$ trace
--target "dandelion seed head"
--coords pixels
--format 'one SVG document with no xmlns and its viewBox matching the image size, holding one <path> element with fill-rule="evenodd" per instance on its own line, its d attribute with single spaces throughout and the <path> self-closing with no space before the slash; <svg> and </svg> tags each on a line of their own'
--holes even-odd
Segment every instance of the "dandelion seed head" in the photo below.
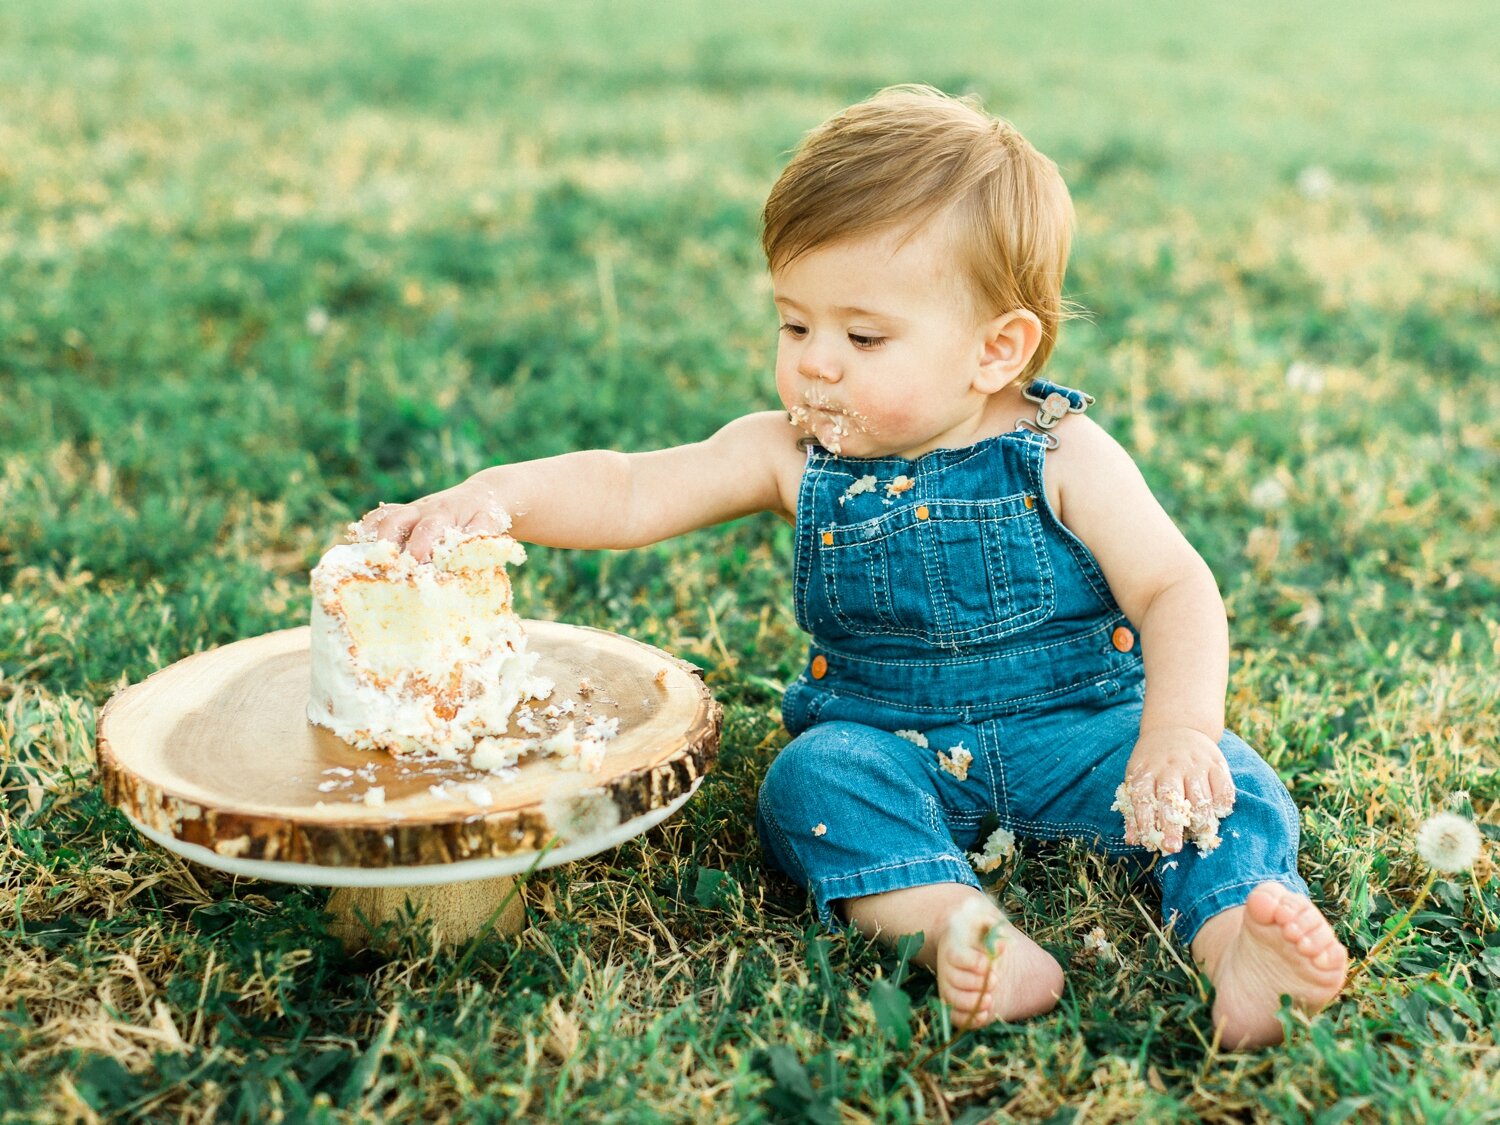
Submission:
<svg viewBox="0 0 1500 1125">
<path fill-rule="evenodd" d="M 1418 830 L 1416 837 L 1416 850 L 1421 859 L 1435 870 L 1446 873 L 1455 873 L 1469 870 L 1477 857 L 1482 843 L 1479 829 L 1471 819 L 1449 812 L 1440 812 L 1427 819 Z"/>
<path fill-rule="evenodd" d="M 1273 477 L 1268 477 L 1259 481 L 1252 487 L 1249 498 L 1252 506 L 1263 511 L 1270 511 L 1283 507 L 1288 499 L 1288 491 L 1281 481 Z"/>
<path fill-rule="evenodd" d="M 1322 391 L 1326 384 L 1325 374 L 1318 365 L 1302 361 L 1292 361 L 1287 367 L 1284 377 L 1286 385 L 1292 390 L 1311 395 L 1316 395 Z"/>
<path fill-rule="evenodd" d="M 1330 171 L 1323 166 L 1314 165 L 1303 168 L 1297 178 L 1297 191 L 1308 201 L 1319 201 L 1327 198 L 1335 188 L 1335 181 Z"/>
</svg>

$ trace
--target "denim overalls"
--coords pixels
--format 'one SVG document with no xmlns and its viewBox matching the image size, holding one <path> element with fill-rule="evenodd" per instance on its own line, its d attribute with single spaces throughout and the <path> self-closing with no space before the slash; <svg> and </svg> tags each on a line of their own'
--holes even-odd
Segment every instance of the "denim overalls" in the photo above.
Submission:
<svg viewBox="0 0 1500 1125">
<path fill-rule="evenodd" d="M 1052 513 L 1042 484 L 1047 435 L 1020 429 L 963 448 L 935 450 L 918 458 L 843 459 L 813 445 L 801 482 L 796 513 L 795 594 L 797 621 L 812 637 L 808 666 L 784 694 L 783 720 L 795 737 L 774 760 L 760 790 L 756 827 L 774 864 L 811 890 L 822 923 L 834 927 L 833 901 L 938 882 L 980 885 L 965 850 L 978 848 L 980 824 L 990 813 L 1020 838 L 1083 838 L 1108 855 L 1146 862 L 1150 853 L 1124 843 L 1123 818 L 1110 808 L 1138 734 L 1144 693 L 1141 648 L 1090 552 Z M 1206 918 L 1245 901 L 1255 884 L 1273 880 L 1305 895 L 1307 887 L 1297 872 L 1298 814 L 1282 782 L 1248 745 L 1227 731 L 1220 742 L 1238 792 L 1233 813 L 1221 824 L 1222 845 L 1204 857 L 1192 843 L 1152 867 L 1173 932 L 1186 945 Z"/>
</svg>

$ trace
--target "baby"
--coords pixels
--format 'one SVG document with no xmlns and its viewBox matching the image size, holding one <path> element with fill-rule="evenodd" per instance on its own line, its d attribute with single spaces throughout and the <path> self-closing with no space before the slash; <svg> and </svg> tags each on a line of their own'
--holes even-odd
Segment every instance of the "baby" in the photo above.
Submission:
<svg viewBox="0 0 1500 1125">
<path fill-rule="evenodd" d="M 794 524 L 796 619 L 812 637 L 808 662 L 783 701 L 784 724 L 795 737 L 771 764 L 759 797 L 757 827 L 771 861 L 809 888 L 824 924 L 850 923 L 883 941 L 923 933 L 920 955 L 961 1025 L 1020 1019 L 1052 1009 L 1064 986 L 1060 964 L 1010 922 L 983 890 L 966 855 L 988 816 L 1019 837 L 1083 839 L 1113 857 L 1172 856 L 1152 867 L 1167 919 L 1215 984 L 1214 1021 L 1227 1046 L 1279 1042 L 1279 996 L 1315 1013 L 1339 993 L 1347 955 L 1297 872 L 1298 814 L 1282 782 L 1252 749 L 1223 727 L 1228 655 L 1226 615 L 1211 572 L 1155 500 L 1130 456 L 1084 413 L 1092 397 L 1039 379 L 1066 313 L 1061 293 L 1073 215 L 1059 171 L 1006 123 L 932 89 L 898 86 L 840 113 L 807 136 L 765 204 L 763 238 L 781 324 L 775 383 L 784 410 L 743 416 L 700 443 L 636 455 L 594 450 L 487 469 L 449 490 L 367 514 L 365 528 L 423 558 L 449 527 L 499 531 L 546 546 L 629 548 L 756 512 L 772 511 Z"/>
</svg>

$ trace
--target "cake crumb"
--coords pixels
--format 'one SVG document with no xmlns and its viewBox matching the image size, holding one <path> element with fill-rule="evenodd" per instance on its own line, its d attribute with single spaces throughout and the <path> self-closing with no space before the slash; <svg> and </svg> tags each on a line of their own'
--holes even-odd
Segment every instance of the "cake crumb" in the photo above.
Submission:
<svg viewBox="0 0 1500 1125">
<path fill-rule="evenodd" d="M 929 741 L 923 733 L 915 730 L 898 730 L 893 733 L 897 736 L 904 739 L 923 749 L 929 748 Z"/>
<path fill-rule="evenodd" d="M 616 716 L 605 718 L 594 718 L 584 729 L 582 738 L 603 740 L 612 739 L 618 735 L 620 719 Z"/>
<path fill-rule="evenodd" d="M 867 474 L 854 481 L 839 498 L 839 505 L 843 505 L 851 498 L 864 493 L 873 492 L 877 484 L 877 477 L 872 474 Z"/>
<path fill-rule="evenodd" d="M 668 673 L 668 668 L 662 667 L 654 674 L 654 682 L 659 689 L 665 690 Z"/>
<path fill-rule="evenodd" d="M 579 680 L 578 693 L 580 697 L 586 699 L 593 695 L 595 689 L 587 677 Z"/>
<path fill-rule="evenodd" d="M 1207 797 L 1191 805 L 1180 793 L 1165 801 L 1153 799 L 1159 824 L 1181 827 L 1184 840 L 1194 844 L 1201 855 L 1208 855 L 1224 842 L 1219 834 L 1220 821 L 1232 812 L 1232 801 L 1211 801 Z M 1135 798 L 1125 782 L 1117 787 L 1111 810 L 1120 812 L 1125 825 L 1130 826 L 1135 821 Z M 1151 851 L 1162 853 L 1165 835 L 1158 826 L 1141 833 L 1139 845 Z M 1152 780 L 1148 776 L 1136 781 L 1149 789 Z M 1237 835 L 1237 831 L 1231 829 L 1231 835 Z"/>
<path fill-rule="evenodd" d="M 904 475 L 899 475 L 886 485 L 886 497 L 895 497 L 911 489 L 915 483 L 913 479 Z"/>
<path fill-rule="evenodd" d="M 821 837 L 825 835 L 827 831 L 826 824 L 820 822 L 820 823 L 813 827 L 812 834 L 816 837 Z"/>
<path fill-rule="evenodd" d="M 366 805 L 376 807 L 380 807 L 385 805 L 385 792 L 384 787 L 377 786 L 369 788 L 365 791 L 363 799 Z"/>
<path fill-rule="evenodd" d="M 937 755 L 940 768 L 960 782 L 967 780 L 969 768 L 973 760 L 972 753 L 960 742 L 948 751 L 938 750 Z"/>
</svg>

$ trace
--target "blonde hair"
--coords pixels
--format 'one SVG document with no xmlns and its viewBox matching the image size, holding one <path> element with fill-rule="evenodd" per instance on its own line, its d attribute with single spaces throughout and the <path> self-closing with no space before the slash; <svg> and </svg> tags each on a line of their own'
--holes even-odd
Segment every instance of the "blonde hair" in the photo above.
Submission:
<svg viewBox="0 0 1500 1125">
<path fill-rule="evenodd" d="M 1042 370 L 1055 344 L 1060 322 L 1073 314 L 1061 293 L 1073 226 L 1073 203 L 1055 163 L 1040 153 L 1007 122 L 984 113 L 975 97 L 954 98 L 926 85 L 892 86 L 834 116 L 806 136 L 773 188 L 763 210 L 762 245 L 772 271 L 823 245 L 855 236 L 908 226 L 914 230 L 939 217 L 951 217 L 959 262 L 980 315 L 994 315 L 1017 308 L 1030 310 L 1042 324 L 1042 340 L 1019 380 L 1029 379 Z"/>
</svg>

